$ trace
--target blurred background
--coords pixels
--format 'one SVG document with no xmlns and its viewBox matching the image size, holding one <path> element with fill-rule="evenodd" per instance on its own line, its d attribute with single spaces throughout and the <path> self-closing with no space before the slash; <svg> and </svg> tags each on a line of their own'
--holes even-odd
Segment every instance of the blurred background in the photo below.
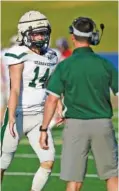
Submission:
<svg viewBox="0 0 119 191">
<path fill-rule="evenodd" d="M 1 55 L 3 55 L 10 46 L 14 46 L 16 43 L 17 26 L 19 18 L 26 12 L 32 10 L 37 10 L 46 15 L 51 24 L 52 28 L 50 47 L 56 50 L 60 62 L 72 53 L 73 48 L 68 31 L 68 28 L 74 19 L 80 16 L 84 16 L 92 18 L 95 22 L 99 29 L 100 23 L 105 23 L 105 28 L 104 33 L 100 44 L 93 48 L 97 53 L 106 58 L 110 60 L 114 65 L 117 69 L 118 57 L 118 1 L 72 1 L 46 1 L 42 2 L 38 1 L 2 1 L 1 4 Z M 30 188 L 33 175 L 37 169 L 39 165 L 39 161 L 37 159 L 35 154 L 29 145 L 27 140 L 23 138 L 19 146 L 16 154 L 12 164 L 8 170 L 5 177 L 3 182 L 2 191 L 10 191 L 14 190 L 19 191 L 28 191 Z M 58 128 L 53 130 L 53 134 L 55 143 L 56 153 L 56 161 L 54 166 L 52 175 L 47 185 L 44 189 L 44 191 L 61 191 L 65 190 L 65 185 L 63 181 L 59 180 L 60 164 L 62 129 L 62 125 Z M 84 184 L 82 191 L 105 191 L 105 183 L 97 178 L 97 174 L 94 161 L 90 152 L 89 159 L 88 170 L 87 177 Z M 3 59 L 1 63 L 1 84 L 0 82 L 1 90 L 1 124 L 7 101 L 7 83 L 9 79 L 8 75 L 8 71 Z M 117 128 L 118 124 L 117 117 L 117 99 L 112 95 L 112 99 L 114 114 L 113 121 L 115 128 L 117 137 Z"/>
</svg>

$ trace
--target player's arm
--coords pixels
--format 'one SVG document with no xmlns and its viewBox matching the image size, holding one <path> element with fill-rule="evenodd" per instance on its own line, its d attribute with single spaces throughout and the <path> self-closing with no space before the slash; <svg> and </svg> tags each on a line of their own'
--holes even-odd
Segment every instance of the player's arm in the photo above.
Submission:
<svg viewBox="0 0 119 191">
<path fill-rule="evenodd" d="M 8 103 L 9 115 L 9 124 L 14 124 L 15 120 L 15 113 L 18 102 L 20 91 L 20 86 L 22 78 L 23 64 L 24 63 L 21 63 L 19 64 L 10 65 L 9 67 L 10 81 L 10 95 Z"/>
<path fill-rule="evenodd" d="M 46 131 L 51 120 L 55 112 L 57 106 L 58 100 L 59 100 L 61 96 L 64 91 L 64 85 L 62 80 L 61 79 L 60 67 L 61 66 L 57 67 L 55 71 L 51 77 L 48 84 L 47 89 L 48 90 L 46 90 L 49 95 L 48 96 L 45 103 L 44 112 L 43 120 L 42 125 L 42 131 Z M 47 134 L 47 132 L 42 132 L 40 136 L 40 145 L 42 149 L 48 149 Z M 41 131 L 41 128 L 40 129 Z"/>
<path fill-rule="evenodd" d="M 46 100 L 45 105 L 44 112 L 43 127 L 41 128 L 46 129 L 47 128 L 51 120 L 52 119 L 56 109 L 59 98 L 60 97 L 57 97 L 51 94 L 49 94 Z"/>
<path fill-rule="evenodd" d="M 6 83 L 5 74 L 5 70 L 3 62 L 1 58 L 0 59 L 0 64 L 1 78 L 0 77 L 1 83 L 0 81 L 1 85 L 1 97 L 3 97 L 0 107 L 1 106 L 0 110 L 1 108 L 0 117 L 0 124 L 2 128 L 2 126 L 3 120 L 6 106 L 7 104 L 7 100 L 5 94 L 6 96 Z"/>
<path fill-rule="evenodd" d="M 62 111 L 63 105 L 61 99 L 62 101 L 63 96 L 60 96 L 62 97 L 58 100 L 56 110 L 54 116 L 55 120 L 56 118 L 57 126 L 58 126 L 63 122 L 62 115 Z M 56 63 L 52 68 L 52 72 L 51 73 L 53 74 L 55 70 L 58 65 L 58 58 L 56 52 L 55 54 L 56 54 L 54 63 L 55 62 Z"/>
</svg>

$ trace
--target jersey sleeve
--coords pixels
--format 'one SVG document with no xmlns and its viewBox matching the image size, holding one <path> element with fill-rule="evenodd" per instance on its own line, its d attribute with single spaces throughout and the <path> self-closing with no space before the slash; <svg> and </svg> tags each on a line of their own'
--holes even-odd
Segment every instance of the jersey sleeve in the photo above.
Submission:
<svg viewBox="0 0 119 191">
<path fill-rule="evenodd" d="M 61 74 L 60 65 L 58 65 L 55 70 L 50 79 L 49 80 L 46 92 L 54 95 L 57 97 L 60 97 L 61 95 L 64 91 L 64 87 L 63 80 L 61 78 Z"/>
<path fill-rule="evenodd" d="M 11 48 L 6 52 L 5 52 L 4 56 L 4 60 L 5 62 L 8 66 L 11 65 L 18 64 L 24 62 L 24 59 L 27 54 L 27 53 L 24 48 L 20 47 L 19 47 L 15 46 L 17 47 Z"/>
</svg>

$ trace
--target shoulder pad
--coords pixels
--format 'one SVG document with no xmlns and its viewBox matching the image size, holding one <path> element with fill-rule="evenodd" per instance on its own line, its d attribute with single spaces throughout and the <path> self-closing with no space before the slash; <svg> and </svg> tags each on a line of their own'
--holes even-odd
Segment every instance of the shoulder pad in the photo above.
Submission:
<svg viewBox="0 0 119 191">
<path fill-rule="evenodd" d="M 55 55 L 56 56 L 57 56 L 56 52 L 52 49 L 50 48 L 49 47 L 48 52 Z"/>
<path fill-rule="evenodd" d="M 47 52 L 45 54 L 46 57 L 48 57 L 48 59 L 55 59 L 53 58 L 57 57 L 57 55 L 55 51 L 49 48 L 48 50 L 47 48 Z"/>
<path fill-rule="evenodd" d="M 14 55 L 16 55 L 16 57 L 18 57 L 22 54 L 24 53 L 28 53 L 27 52 L 29 49 L 25 46 L 21 46 L 15 45 L 17 46 L 14 46 L 10 48 L 5 52 L 5 57 L 7 53 L 10 54 L 10 53 Z"/>
<path fill-rule="evenodd" d="M 28 48 L 24 46 L 20 46 L 16 45 L 17 46 L 14 46 L 7 50 L 7 52 L 5 52 L 4 56 L 7 64 L 10 65 L 17 64 L 23 62 L 24 59 L 23 59 L 26 54 L 27 56 L 29 49 Z"/>
</svg>

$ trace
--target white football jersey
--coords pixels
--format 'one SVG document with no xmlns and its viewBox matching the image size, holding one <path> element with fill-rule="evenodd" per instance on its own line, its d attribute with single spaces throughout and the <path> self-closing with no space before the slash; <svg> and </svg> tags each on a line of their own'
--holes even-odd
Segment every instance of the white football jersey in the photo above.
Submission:
<svg viewBox="0 0 119 191">
<path fill-rule="evenodd" d="M 53 50 L 49 49 L 43 55 L 39 55 L 32 51 L 28 48 L 25 46 L 17 46 L 12 48 L 7 52 L 5 54 L 7 66 L 22 63 L 24 63 L 24 67 L 22 76 L 22 80 L 20 90 L 19 103 L 17 109 L 18 113 L 20 111 L 24 112 L 24 114 L 32 114 L 38 112 L 43 112 L 44 104 L 46 97 L 45 87 L 48 79 L 54 70 L 56 66 L 57 62 L 57 56 L 55 52 Z"/>
<path fill-rule="evenodd" d="M 11 48 L 4 48 L 6 49 L 2 49 L 1 52 L 1 64 L 3 65 L 4 71 L 4 83 L 6 84 L 4 84 L 6 87 L 6 89 L 4 93 L 4 98 L 5 96 L 6 100 L 8 100 L 9 92 L 9 87 L 10 83 L 9 80 L 10 82 L 9 75 L 9 69 L 7 63 L 6 65 L 6 60 L 5 53 L 9 51 L 8 50 Z"/>
</svg>

